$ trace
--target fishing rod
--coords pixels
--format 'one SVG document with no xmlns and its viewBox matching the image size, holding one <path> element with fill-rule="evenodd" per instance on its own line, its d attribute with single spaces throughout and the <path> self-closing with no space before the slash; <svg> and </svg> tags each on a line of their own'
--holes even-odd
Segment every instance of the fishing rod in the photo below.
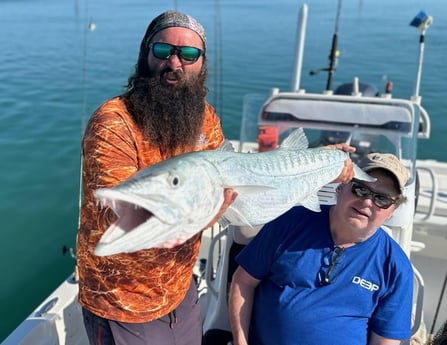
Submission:
<svg viewBox="0 0 447 345">
<path fill-rule="evenodd" d="M 338 34 L 339 22 L 341 7 L 342 0 L 338 0 L 338 5 L 336 19 L 334 34 L 333 34 L 331 50 L 329 58 L 329 66 L 327 83 L 326 87 L 326 91 L 331 91 L 332 89 L 332 84 L 333 76 L 335 72 L 337 62 L 339 53 L 337 48 L 338 40 Z"/>
<path fill-rule="evenodd" d="M 86 93 L 87 83 L 87 42 L 88 34 L 96 29 L 96 23 L 91 20 L 88 21 L 88 2 L 86 2 L 84 13 L 84 19 L 82 23 L 82 32 L 83 36 L 82 39 L 83 43 L 82 52 L 82 63 L 81 70 L 82 74 L 81 89 L 81 107 L 80 130 L 80 137 L 82 138 L 86 122 L 86 111 L 87 97 Z M 79 229 L 81 220 L 82 192 L 82 174 L 83 158 L 82 149 L 81 149 L 79 161 L 80 165 L 79 169 L 78 196 L 78 225 L 77 229 Z M 76 261 L 76 251 L 71 247 L 64 245 L 62 249 L 62 254 L 65 255 L 69 253 L 72 258 Z M 77 267 L 75 264 L 75 280 L 77 280 Z"/>
<path fill-rule="evenodd" d="M 334 31 L 332 39 L 332 43 L 330 52 L 329 57 L 329 68 L 322 68 L 315 70 L 310 71 L 310 75 L 315 75 L 319 73 L 317 72 L 324 71 L 328 71 L 328 77 L 326 87 L 326 91 L 328 92 L 332 91 L 332 83 L 336 68 L 338 60 L 339 55 L 339 51 L 337 47 L 338 43 L 338 38 L 339 22 L 341 10 L 342 0 L 339 0 L 338 2 L 336 18 Z"/>
</svg>

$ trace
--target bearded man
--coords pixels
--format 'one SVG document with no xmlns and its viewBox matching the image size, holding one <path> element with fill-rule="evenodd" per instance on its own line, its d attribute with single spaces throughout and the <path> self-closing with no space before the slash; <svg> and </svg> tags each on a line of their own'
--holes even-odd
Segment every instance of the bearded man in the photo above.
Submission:
<svg viewBox="0 0 447 345">
<path fill-rule="evenodd" d="M 219 148 L 224 139 L 219 119 L 214 110 L 206 101 L 206 41 L 204 29 L 193 17 L 176 11 L 169 11 L 161 14 L 151 22 L 142 41 L 135 71 L 129 78 L 126 92 L 103 103 L 94 113 L 89 121 L 83 140 L 83 197 L 80 226 L 77 238 L 77 262 L 79 274 L 79 302 L 82 306 L 85 325 L 90 344 L 186 344 L 200 344 L 202 332 L 200 309 L 192 271 L 198 255 L 201 234 L 197 235 L 181 245 L 171 249 L 156 248 L 130 253 L 101 257 L 95 256 L 94 248 L 107 227 L 117 219 L 110 208 L 102 208 L 96 203 L 93 193 L 95 189 L 112 187 L 128 178 L 139 170 L 181 153 Z M 224 203 L 219 214 L 223 213 L 236 195 L 227 189 Z"/>
</svg>

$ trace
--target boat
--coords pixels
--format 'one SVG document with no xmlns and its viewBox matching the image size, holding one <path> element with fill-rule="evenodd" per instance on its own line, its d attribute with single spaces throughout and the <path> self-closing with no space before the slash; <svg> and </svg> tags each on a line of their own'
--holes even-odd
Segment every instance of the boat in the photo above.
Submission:
<svg viewBox="0 0 447 345">
<path fill-rule="evenodd" d="M 295 127 L 303 127 L 311 146 L 319 146 L 347 141 L 358 149 L 351 157 L 355 161 L 367 153 L 375 151 L 395 153 L 410 170 L 410 178 L 405 191 L 408 202 L 399 208 L 387 223 L 386 228 L 410 258 L 415 271 L 412 335 L 411 344 L 445 344 L 447 309 L 442 307 L 447 278 L 446 272 L 447 222 L 447 162 L 417 159 L 418 141 L 430 139 L 430 116 L 421 104 L 419 85 L 423 53 L 422 39 L 414 95 L 409 99 L 394 98 L 389 84 L 381 94 L 375 86 L 360 82 L 355 76 L 350 83 L 341 85 L 332 91 L 332 76 L 335 70 L 337 33 L 335 32 L 330 57 L 327 88 L 323 93 L 307 93 L 300 85 L 301 68 L 306 30 L 307 8 L 305 4 L 301 7 L 298 23 L 297 52 L 291 90 L 286 92 L 273 88 L 268 98 L 258 95 L 247 95 L 244 100 L 240 137 L 231 141 L 239 152 L 256 152 L 275 148 L 280 140 Z M 199 291 L 199 300 L 204 315 L 203 328 L 203 344 L 228 344 L 231 340 L 227 299 L 232 274 L 236 268 L 234 257 L 256 234 L 259 228 L 229 226 L 223 229 L 216 225 L 204 232 L 202 244 L 195 270 Z M 80 306 L 77 301 L 78 285 L 74 271 L 3 341 L 3 345 L 31 344 L 36 345 L 79 345 L 88 343 L 83 324 Z M 335 184 L 328 184 L 318 193 L 322 204 L 334 204 Z M 419 27 L 422 38 L 429 25 L 430 16 L 422 16 Z"/>
</svg>

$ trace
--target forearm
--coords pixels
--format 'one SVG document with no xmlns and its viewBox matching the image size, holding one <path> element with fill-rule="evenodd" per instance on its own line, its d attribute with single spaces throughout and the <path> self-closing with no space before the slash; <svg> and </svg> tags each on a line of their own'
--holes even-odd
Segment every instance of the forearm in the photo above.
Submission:
<svg viewBox="0 0 447 345">
<path fill-rule="evenodd" d="M 250 277 L 247 273 L 240 268 L 238 268 L 233 278 L 230 291 L 229 300 L 229 315 L 230 323 L 233 335 L 233 341 L 234 345 L 248 345 L 248 332 L 252 313 L 255 287 L 259 282 Z M 247 281 L 247 277 L 251 278 L 253 280 Z"/>
</svg>

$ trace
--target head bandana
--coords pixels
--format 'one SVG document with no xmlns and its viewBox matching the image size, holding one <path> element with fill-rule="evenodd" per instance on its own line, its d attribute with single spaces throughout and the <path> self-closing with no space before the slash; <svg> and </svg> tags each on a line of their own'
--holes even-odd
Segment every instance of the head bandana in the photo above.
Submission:
<svg viewBox="0 0 447 345">
<path fill-rule="evenodd" d="M 206 46 L 206 40 L 205 31 L 201 24 L 196 20 L 192 17 L 188 15 L 174 10 L 170 10 L 163 13 L 156 17 L 151 23 L 148 28 L 146 36 L 146 44 L 149 44 L 154 35 L 158 32 L 164 29 L 171 27 L 181 27 L 190 29 L 197 33 L 203 41 L 204 47 Z"/>
</svg>

